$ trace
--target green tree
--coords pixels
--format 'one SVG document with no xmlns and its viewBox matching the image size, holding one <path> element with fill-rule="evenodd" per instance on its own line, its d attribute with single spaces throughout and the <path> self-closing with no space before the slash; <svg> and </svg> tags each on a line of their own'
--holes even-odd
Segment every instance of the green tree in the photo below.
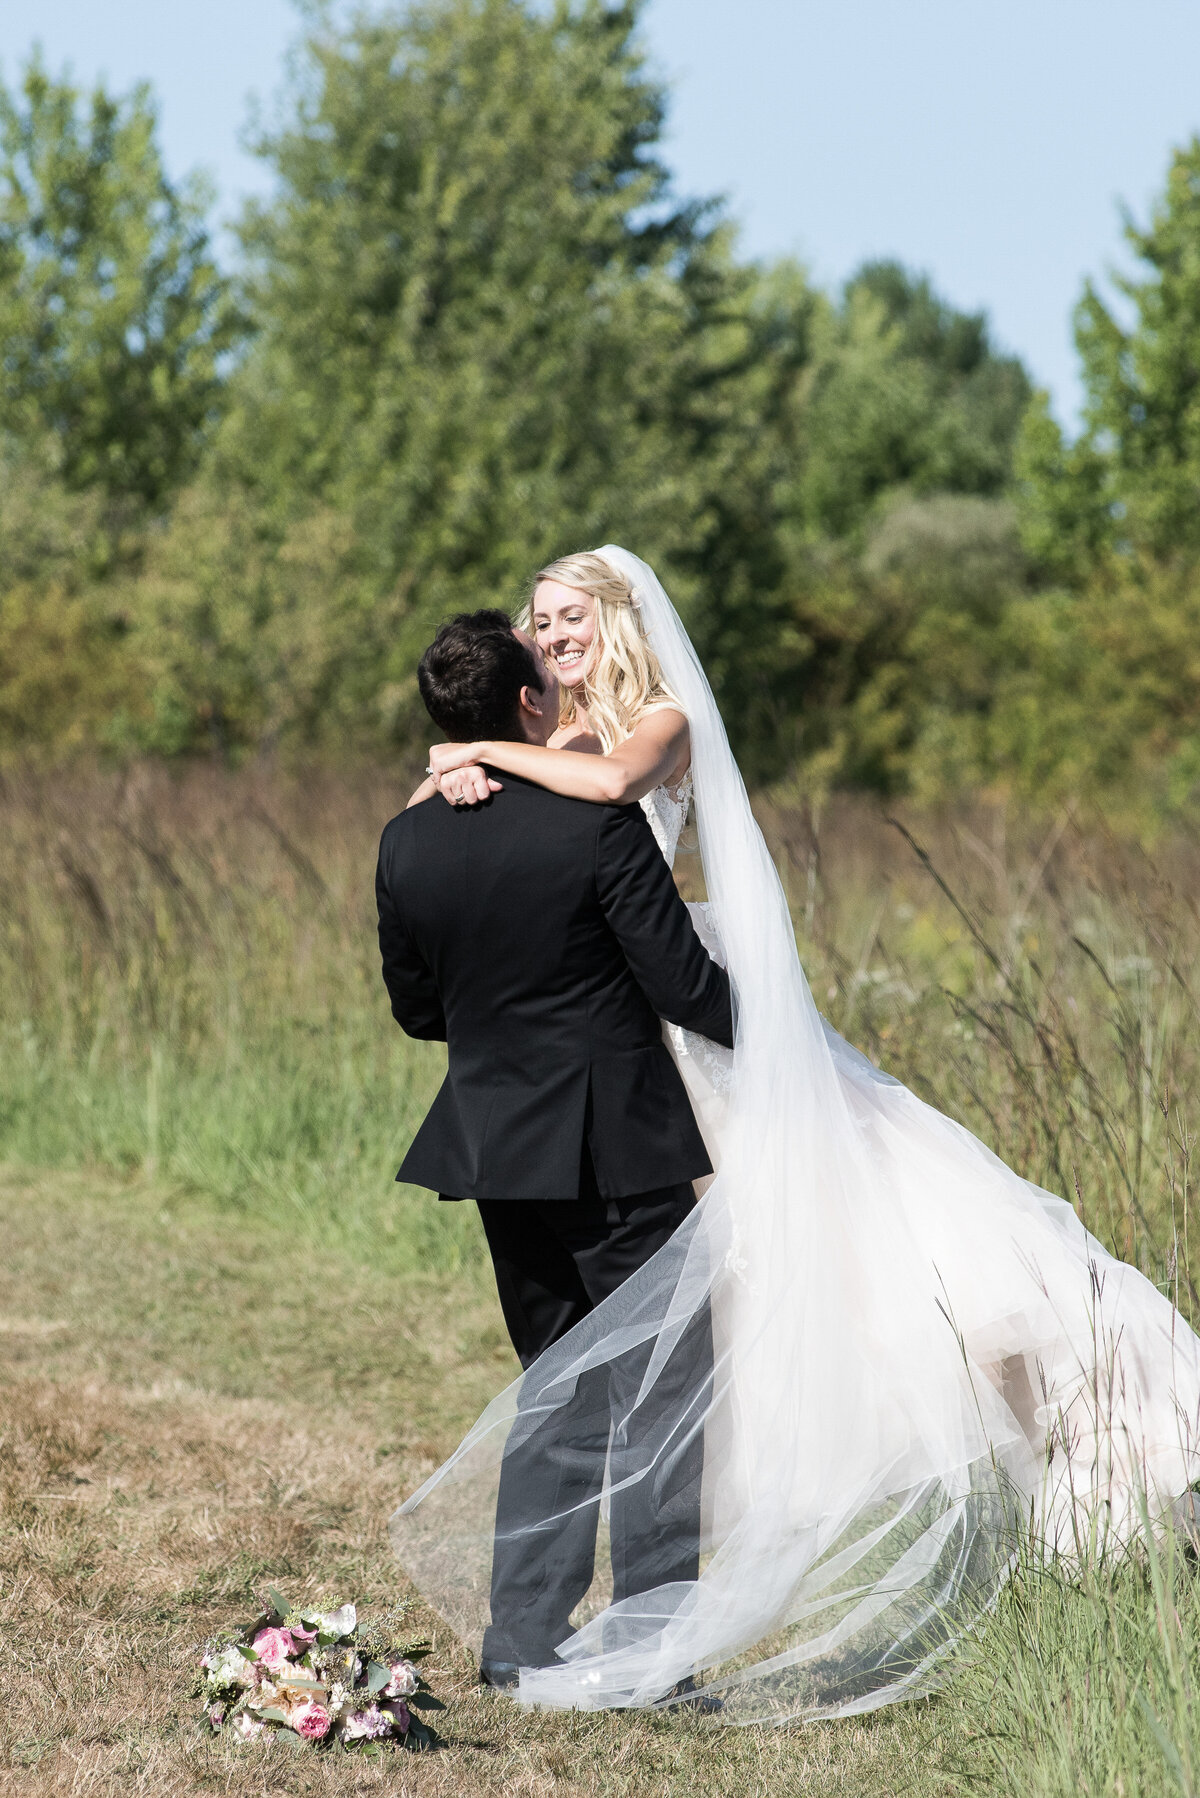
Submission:
<svg viewBox="0 0 1200 1798">
<path fill-rule="evenodd" d="M 146 668 L 152 701 L 126 727 L 127 742 L 165 754 L 208 752 L 224 758 L 250 747 L 263 749 L 284 742 L 315 751 L 376 748 L 386 737 L 393 696 L 361 662 L 377 656 L 380 641 L 396 623 L 394 604 L 380 598 L 372 616 L 360 599 L 350 518 L 316 503 L 281 532 L 244 487 L 199 481 L 179 496 L 168 530 L 150 540 L 136 588 L 136 652 Z M 369 710 L 361 709 L 363 692 L 375 695 Z"/>
<path fill-rule="evenodd" d="M 870 264 L 830 300 L 793 264 L 740 264 L 719 207 L 674 198 L 659 148 L 667 100 L 638 47 L 639 0 L 432 0 L 341 16 L 314 6 L 279 118 L 259 144 L 277 177 L 272 197 L 245 215 L 240 310 L 254 325 L 247 352 L 222 382 L 239 324 L 204 237 L 199 195 L 165 183 L 144 90 L 123 106 L 52 83 L 36 65 L 2 114 L 6 211 L 0 217 L 1 431 L 35 469 L 63 526 L 39 568 L 26 552 L 36 503 L 0 513 L 0 588 L 22 593 L 0 620 L 0 733 L 20 737 L 19 712 L 54 668 L 102 656 L 116 714 L 106 737 L 168 753 L 236 752 L 265 743 L 366 748 L 427 730 L 413 678 L 417 655 L 441 617 L 460 606 L 515 601 L 538 564 L 561 551 L 616 537 L 656 562 L 687 615 L 751 779 L 762 782 L 803 764 L 822 778 L 893 789 L 964 781 L 986 760 L 989 685 L 1005 664 L 1004 614 L 1025 578 L 1003 494 L 1027 382 L 1020 364 L 995 352 L 982 317 L 956 311 L 898 263 Z"/>
<path fill-rule="evenodd" d="M 1200 774 L 1200 570 L 1185 561 L 1155 563 L 1111 557 L 1080 590 L 1060 588 L 1030 594 L 1013 604 L 1005 625 L 1012 653 L 994 689 L 987 728 L 989 765 L 996 774 L 1042 803 L 1072 796 L 1103 800 L 1106 815 L 1143 828 L 1195 805 Z"/>
<path fill-rule="evenodd" d="M 1107 456 L 1094 440 L 1084 436 L 1069 444 L 1051 411 L 1048 393 L 1037 392 L 1024 418 L 1013 461 L 1022 540 L 1043 578 L 1072 583 L 1085 578 L 1112 546 L 1114 518 Z"/>
<path fill-rule="evenodd" d="M 1120 315 L 1088 281 L 1074 317 L 1085 399 L 1083 430 L 1071 442 L 1040 395 L 1026 417 L 1016 463 L 1022 535 L 1046 587 L 1014 607 L 1008 628 L 1022 646 L 996 690 L 991 725 L 994 764 L 1032 791 L 1101 795 L 1144 821 L 1193 803 L 1200 780 L 1200 688 L 1194 647 L 1200 597 L 1200 138 L 1172 157 L 1165 187 L 1144 229 L 1125 216 L 1125 238 L 1140 267 L 1115 279 Z"/>
<path fill-rule="evenodd" d="M 865 785 L 890 790 L 970 779 L 1003 608 L 1024 583 L 1023 560 L 1004 493 L 1011 481 L 1013 448 L 1031 388 L 1021 363 L 994 350 L 983 317 L 959 312 L 937 297 L 927 280 L 892 262 L 865 265 L 836 302 L 813 290 L 797 268 L 783 263 L 761 276 L 751 314 L 757 322 L 753 368 L 741 385 L 742 402 L 761 427 L 739 460 L 735 480 L 744 483 L 725 581 L 709 587 L 701 644 L 730 718 L 736 718 L 743 764 L 755 780 L 797 774 L 805 783 Z"/>
<path fill-rule="evenodd" d="M 638 6 L 589 0 L 542 9 L 513 0 L 443 0 L 311 29 L 284 120 L 260 145 L 279 179 L 275 197 L 249 211 L 242 233 L 250 265 L 246 292 L 258 329 L 209 477 L 252 495 L 281 542 L 311 507 L 331 508 L 353 525 L 344 577 L 358 607 L 358 653 L 344 667 L 365 717 L 415 713 L 414 656 L 439 618 L 455 605 L 514 600 L 539 560 L 614 535 L 665 563 L 686 599 L 699 600 L 696 546 L 707 536 L 713 498 L 754 424 L 738 396 L 755 354 L 750 275 L 732 261 L 727 231 L 708 207 L 673 204 L 657 149 L 665 96 L 645 72 L 636 34 Z"/>
<path fill-rule="evenodd" d="M 203 439 L 219 408 L 222 359 L 236 341 L 238 327 L 226 285 L 214 264 L 204 221 L 205 192 L 198 183 L 176 188 L 165 175 L 155 136 L 156 120 L 148 89 L 141 86 L 123 103 L 98 88 L 86 99 L 68 82 L 53 80 L 35 58 L 14 95 L 0 86 L 0 430 L 17 442 L 55 443 L 62 478 L 73 488 L 97 487 L 115 498 L 158 508 L 195 469 Z"/>
<path fill-rule="evenodd" d="M 843 786 L 935 798 L 974 786 L 991 770 L 988 726 L 995 690 L 1014 656 L 1006 621 L 1025 591 L 1025 561 L 1009 502 L 951 493 L 920 498 L 899 489 L 876 516 L 861 547 L 830 543 L 795 559 L 773 598 L 771 637 L 735 670 L 745 690 L 749 740 L 758 752 L 750 770 L 755 778 L 817 791 Z"/>
<path fill-rule="evenodd" d="M 114 722 L 142 715 L 149 703 L 150 685 L 136 655 L 131 653 L 132 597 L 128 582 L 129 545 L 113 535 L 110 503 L 101 491 L 71 492 L 54 476 L 52 448 L 0 444 L 0 754 L 57 756 L 114 743 Z"/>
<path fill-rule="evenodd" d="M 796 389 L 802 447 L 793 501 L 801 530 L 808 536 L 842 538 L 860 529 L 881 497 L 902 486 L 921 496 L 940 492 L 993 496 L 1003 492 L 1011 478 L 1014 442 L 1032 389 L 1021 362 L 994 350 L 983 314 L 962 313 L 938 298 L 927 279 L 890 260 L 866 264 L 847 284 L 839 307 L 826 306 L 819 318 L 812 357 Z"/>
<path fill-rule="evenodd" d="M 1077 441 L 1068 444 L 1044 403 L 1029 416 L 1020 458 L 1026 535 L 1032 552 L 1054 573 L 1083 581 L 1107 554 L 1193 557 L 1200 548 L 1200 137 L 1174 153 L 1163 193 L 1144 229 L 1126 216 L 1124 237 L 1141 267 L 1138 273 L 1113 277 L 1129 318 L 1124 324 L 1089 280 L 1075 314 L 1075 333 L 1085 393 L 1084 428 Z"/>
</svg>

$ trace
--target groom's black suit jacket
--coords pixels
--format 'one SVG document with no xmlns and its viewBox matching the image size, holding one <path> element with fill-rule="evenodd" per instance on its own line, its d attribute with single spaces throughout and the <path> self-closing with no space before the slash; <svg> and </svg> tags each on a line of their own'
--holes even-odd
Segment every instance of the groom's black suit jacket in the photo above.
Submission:
<svg viewBox="0 0 1200 1798">
<path fill-rule="evenodd" d="M 733 1039 L 728 977 L 704 951 L 640 807 L 593 804 L 561 797 L 506 773 L 501 791 L 480 807 L 455 809 L 436 797 L 407 810 L 386 825 L 380 847 L 376 886 L 383 971 L 394 1016 L 409 1036 L 448 1042 L 448 1074 L 396 1177 L 460 1199 L 567 1200 L 578 1198 L 585 1146 L 603 1199 L 626 1197 L 698 1178 L 712 1169 L 680 1076 L 662 1040 L 662 1018 L 729 1045 Z"/>
</svg>

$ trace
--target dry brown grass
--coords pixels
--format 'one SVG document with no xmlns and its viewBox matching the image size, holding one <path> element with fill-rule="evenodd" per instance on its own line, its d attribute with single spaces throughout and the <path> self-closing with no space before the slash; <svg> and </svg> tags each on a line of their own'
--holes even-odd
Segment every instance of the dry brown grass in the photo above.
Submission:
<svg viewBox="0 0 1200 1798">
<path fill-rule="evenodd" d="M 29 1789 L 71 1792 L 94 1790 L 257 1789 L 223 1746 L 198 1737 L 186 1692 L 197 1639 L 228 1622 L 255 1570 L 272 1565 L 285 1580 L 319 1564 L 361 1587 L 381 1582 L 379 1522 L 386 1498 L 370 1453 L 351 1427 L 338 1438 L 316 1439 L 277 1405 L 180 1392 L 175 1381 L 124 1391 L 97 1378 L 64 1385 L 33 1376 L 6 1386 L 3 1506 L 4 1640 L 0 1655 L 13 1762 L 30 1764 Z"/>
<path fill-rule="evenodd" d="M 34 1794 L 315 1793 L 508 1794 L 809 1793 L 886 1798 L 919 1780 L 922 1794 L 938 1792 L 936 1713 L 927 1708 L 790 1734 L 727 1731 L 702 1718 L 530 1715 L 474 1685 L 474 1663 L 433 1616 L 421 1618 L 433 1641 L 431 1681 L 449 1704 L 441 1753 L 374 1761 L 273 1747 L 245 1747 L 207 1734 L 188 1690 L 200 1644 L 211 1633 L 243 1622 L 268 1578 L 298 1597 L 341 1594 L 384 1606 L 405 1589 L 384 1537 L 388 1511 L 456 1437 L 466 1417 L 502 1376 L 491 1296 L 477 1284 L 457 1286 L 454 1330 L 446 1330 L 447 1287 L 295 1258 L 272 1225 L 248 1231 L 239 1248 L 256 1270 L 237 1298 L 258 1317 L 255 1331 L 239 1336 L 236 1310 L 221 1310 L 210 1271 L 228 1251 L 217 1217 L 163 1190 L 57 1176 L 0 1183 L 0 1223 L 7 1249 L 0 1277 L 3 1437 L 0 1447 L 0 1682 L 4 1735 L 0 1790 Z M 173 1300 L 192 1283 L 208 1294 L 209 1354 L 198 1352 L 197 1317 Z M 341 1324 L 329 1332 L 303 1325 L 333 1282 Z M 409 1377 L 383 1363 L 386 1342 L 404 1344 Z M 427 1403 L 406 1405 L 404 1393 L 428 1385 Z M 156 1313 L 145 1302 L 151 1289 L 166 1297 Z M 287 1304 L 270 1302 L 286 1279 Z"/>
</svg>

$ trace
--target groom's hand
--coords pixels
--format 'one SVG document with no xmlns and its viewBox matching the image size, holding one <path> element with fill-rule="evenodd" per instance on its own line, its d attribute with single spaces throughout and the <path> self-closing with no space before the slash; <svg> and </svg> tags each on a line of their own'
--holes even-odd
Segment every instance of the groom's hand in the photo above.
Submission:
<svg viewBox="0 0 1200 1798">
<path fill-rule="evenodd" d="M 431 747 L 428 772 L 435 786 L 444 799 L 453 806 L 480 804 L 502 788 L 502 783 L 490 776 L 479 763 L 480 744 L 439 744 Z"/>
</svg>

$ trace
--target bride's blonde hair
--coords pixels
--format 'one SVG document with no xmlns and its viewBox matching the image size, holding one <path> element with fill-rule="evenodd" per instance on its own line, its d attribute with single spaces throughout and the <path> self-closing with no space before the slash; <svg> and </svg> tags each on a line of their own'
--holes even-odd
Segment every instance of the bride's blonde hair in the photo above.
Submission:
<svg viewBox="0 0 1200 1798">
<path fill-rule="evenodd" d="M 586 683 L 588 721 L 608 753 L 629 736 L 647 711 L 661 705 L 682 706 L 663 679 L 659 662 L 647 639 L 629 581 L 617 568 L 595 553 L 582 552 L 558 559 L 536 573 L 523 616 L 522 627 L 535 636 L 533 621 L 536 591 L 541 582 L 552 581 L 587 593 L 595 603 L 595 646 Z M 573 694 L 565 687 L 561 691 L 560 723 L 567 724 L 577 716 Z"/>
</svg>

